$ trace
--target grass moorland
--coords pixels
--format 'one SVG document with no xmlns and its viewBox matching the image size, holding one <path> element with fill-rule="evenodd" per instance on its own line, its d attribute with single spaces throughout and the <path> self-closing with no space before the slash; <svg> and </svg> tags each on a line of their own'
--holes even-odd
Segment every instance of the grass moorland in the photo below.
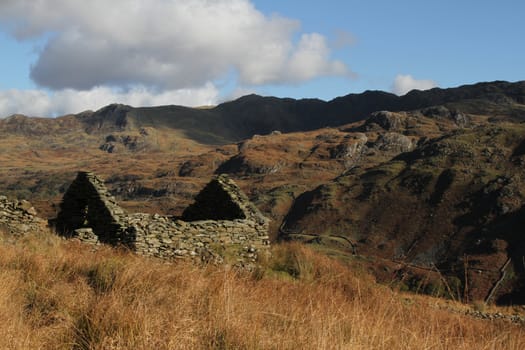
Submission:
<svg viewBox="0 0 525 350">
<path fill-rule="evenodd" d="M 17 239 L 4 235 L 0 235 L 0 348 L 5 349 L 521 349 L 525 348 L 525 328 L 502 320 L 487 321 L 448 311 L 438 307 L 446 301 L 431 298 L 400 293 L 376 283 L 366 272 L 351 268 L 298 244 L 274 245 L 271 258 L 263 262 L 260 270 L 253 272 L 240 272 L 221 266 L 198 266 L 185 262 L 168 263 L 101 246 L 94 248 L 78 242 L 64 240 L 50 233 L 40 233 Z M 447 302 L 449 306 L 461 308 L 466 306 Z"/>
</svg>

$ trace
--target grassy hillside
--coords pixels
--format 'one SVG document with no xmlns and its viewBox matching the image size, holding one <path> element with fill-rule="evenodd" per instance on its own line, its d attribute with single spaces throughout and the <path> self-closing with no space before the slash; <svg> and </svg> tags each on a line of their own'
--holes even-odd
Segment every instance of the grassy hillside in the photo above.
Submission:
<svg viewBox="0 0 525 350">
<path fill-rule="evenodd" d="M 16 242 L 6 235 L 0 236 L 0 348 L 9 349 L 305 349 L 524 349 L 525 333 L 523 327 L 502 319 L 490 321 L 467 316 L 468 307 L 436 299 L 403 294 L 378 284 L 353 261 L 351 268 L 296 244 L 274 246 L 272 256 L 255 272 L 234 271 L 222 266 L 199 267 L 181 262 L 166 263 L 103 247 L 92 248 L 76 242 L 62 240 L 47 232 L 28 236 Z M 515 312 L 510 309 L 494 309 L 486 311 L 505 313 Z"/>
</svg>

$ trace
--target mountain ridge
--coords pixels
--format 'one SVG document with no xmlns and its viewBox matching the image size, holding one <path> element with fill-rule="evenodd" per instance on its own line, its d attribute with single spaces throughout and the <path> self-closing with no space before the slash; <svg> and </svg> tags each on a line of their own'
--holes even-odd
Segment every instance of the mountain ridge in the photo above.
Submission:
<svg viewBox="0 0 525 350">
<path fill-rule="evenodd" d="M 458 109 L 466 113 L 483 113 L 490 109 L 493 114 L 522 120 L 521 114 L 525 109 L 525 81 L 511 83 L 502 81 L 473 84 L 444 89 L 436 88 L 424 91 L 413 90 L 403 96 L 381 91 L 368 91 L 358 94 L 350 94 L 327 101 L 316 99 L 301 99 L 266 97 L 253 94 L 206 109 L 195 108 L 173 105 L 149 107 L 135 107 L 119 104 L 112 104 L 95 111 L 87 111 L 55 118 L 34 118 L 26 117 L 24 123 L 40 125 L 32 129 L 44 131 L 47 124 L 58 124 L 50 128 L 55 132 L 62 129 L 62 125 L 67 128 L 83 128 L 89 133 L 100 131 L 112 131 L 147 126 L 172 128 L 181 130 L 189 138 L 201 143 L 212 144 L 224 144 L 239 141 L 257 134 L 267 134 L 275 130 L 286 132 L 308 131 L 328 126 L 334 127 L 366 119 L 373 112 L 381 110 L 398 111 L 414 110 L 437 105 L 445 105 L 453 109 Z M 0 130 L 5 129 L 14 119 L 22 119 L 20 115 L 0 120 Z M 72 116 L 79 122 L 77 126 L 70 120 Z M 30 126 L 18 129 L 32 131 Z"/>
</svg>

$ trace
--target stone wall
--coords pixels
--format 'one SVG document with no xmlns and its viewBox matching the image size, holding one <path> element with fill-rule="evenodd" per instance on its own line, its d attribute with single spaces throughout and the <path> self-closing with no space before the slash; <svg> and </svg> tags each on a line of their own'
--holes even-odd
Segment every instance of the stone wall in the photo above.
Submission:
<svg viewBox="0 0 525 350">
<path fill-rule="evenodd" d="M 185 221 L 208 220 L 250 220 L 262 224 L 268 221 L 242 191 L 227 175 L 223 174 L 218 176 L 208 183 L 202 191 L 195 197 L 195 202 L 188 207 L 183 213 L 182 218 Z"/>
<path fill-rule="evenodd" d="M 79 172 L 76 178 L 65 193 L 60 206 L 58 217 L 50 222 L 59 234 L 66 236 L 75 236 L 75 230 L 85 228 L 91 228 L 96 234 L 101 242 L 112 244 L 118 244 L 130 241 L 129 237 L 123 237 L 126 233 L 126 228 L 123 220 L 126 216 L 125 212 L 117 203 L 113 196 L 110 195 L 103 182 L 92 173 L 86 172 Z"/>
<path fill-rule="evenodd" d="M 46 225 L 45 221 L 37 217 L 37 214 L 35 210 L 29 202 L 24 200 L 20 201 L 10 201 L 4 196 L 0 196 L 0 230 L 15 236 L 19 236 L 33 232 L 38 232 L 45 229 Z"/>
<path fill-rule="evenodd" d="M 259 253 L 266 251 L 269 246 L 268 225 L 261 225 L 253 221 L 240 219 L 230 220 L 202 220 L 190 222 L 179 220 L 173 220 L 169 217 L 143 214 L 128 215 L 128 227 L 135 233 L 134 247 L 140 254 L 165 258 L 181 258 L 188 257 L 205 261 L 221 262 L 225 259 L 235 264 L 244 265 L 256 262 Z"/>
<path fill-rule="evenodd" d="M 212 180 L 197 196 L 195 203 L 188 207 L 181 219 L 168 216 L 141 214 L 127 214 L 109 193 L 101 180 L 91 173 L 80 172 L 65 194 L 61 206 L 61 210 L 57 218 L 52 221 L 58 232 L 66 236 L 75 237 L 83 241 L 93 243 L 103 242 L 115 245 L 122 244 L 144 255 L 170 259 L 175 258 L 189 258 L 205 261 L 221 262 L 225 260 L 238 265 L 249 266 L 255 262 L 261 252 L 267 252 L 269 245 L 268 228 L 269 222 L 249 200 L 236 184 L 225 175 L 221 175 Z"/>
</svg>

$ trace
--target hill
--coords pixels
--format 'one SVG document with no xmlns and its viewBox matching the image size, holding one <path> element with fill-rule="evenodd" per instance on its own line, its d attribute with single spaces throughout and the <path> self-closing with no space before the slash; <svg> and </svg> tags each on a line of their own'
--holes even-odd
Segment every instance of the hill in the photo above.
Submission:
<svg viewBox="0 0 525 350">
<path fill-rule="evenodd" d="M 174 106 L 144 108 L 116 105 L 54 119 L 13 116 L 0 121 L 0 192 L 10 197 L 30 200 L 43 218 L 54 218 L 62 194 L 79 170 L 94 171 L 106 180 L 106 185 L 128 211 L 179 215 L 214 173 L 229 173 L 262 211 L 272 219 L 271 230 L 273 240 L 299 240 L 340 259 L 363 258 L 378 280 L 389 282 L 395 277 L 409 289 L 417 290 L 447 285 L 459 299 L 496 301 L 502 303 L 523 303 L 525 273 L 522 262 L 525 251 L 518 229 L 524 218 L 522 169 L 524 162 L 525 83 L 492 82 L 461 86 L 457 88 L 414 91 L 400 97 L 384 92 L 372 91 L 340 97 L 331 101 L 283 99 L 250 95 L 206 110 Z"/>
<path fill-rule="evenodd" d="M 342 244 L 336 241 L 342 237 L 351 241 L 355 252 L 366 256 L 378 256 L 406 264 L 433 269 L 436 265 L 443 274 L 459 276 L 470 299 L 490 300 L 492 294 L 511 303 L 523 303 L 523 258 L 525 251 L 518 228 L 524 223 L 524 183 L 522 177 L 522 153 L 525 131 L 523 124 L 488 124 L 469 129 L 459 129 L 447 135 L 421 142 L 412 150 L 401 153 L 389 160 L 368 168 L 354 168 L 321 186 L 298 196 L 287 216 L 282 230 L 284 237 L 305 240 L 323 239 L 326 244 Z M 504 285 L 493 294 L 493 286 L 507 273 Z M 510 264 L 506 271 L 502 270 L 508 260 Z"/>
</svg>

